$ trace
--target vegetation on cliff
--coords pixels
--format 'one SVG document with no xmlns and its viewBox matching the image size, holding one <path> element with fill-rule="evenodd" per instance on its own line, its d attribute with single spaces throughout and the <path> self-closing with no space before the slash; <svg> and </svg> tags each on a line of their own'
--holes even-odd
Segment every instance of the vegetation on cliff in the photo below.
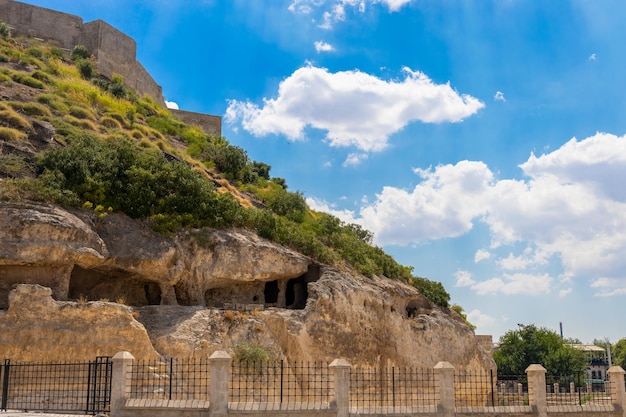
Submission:
<svg viewBox="0 0 626 417">
<path fill-rule="evenodd" d="M 63 51 L 32 39 L 12 40 L 9 33 L 0 32 L 0 86 L 6 99 L 0 105 L 0 200 L 32 200 L 52 202 L 68 207 L 87 207 L 102 215 L 112 210 L 122 212 L 133 218 L 148 220 L 156 231 L 173 233 L 182 228 L 221 227 L 241 227 L 253 230 L 260 236 L 295 249 L 319 261 L 340 266 L 345 263 L 366 276 L 380 275 L 409 281 L 427 297 L 440 306 L 448 306 L 449 295 L 440 283 L 413 276 L 411 267 L 401 265 L 380 248 L 372 245 L 372 234 L 357 224 L 347 224 L 332 215 L 310 211 L 301 193 L 289 191 L 284 179 L 270 177 L 270 165 L 250 159 L 245 150 L 232 144 L 226 138 L 209 135 L 196 126 L 187 125 L 147 97 L 138 97 L 118 75 L 108 79 L 98 76 L 95 64 L 84 47 L 77 47 L 69 58 Z"/>
</svg>

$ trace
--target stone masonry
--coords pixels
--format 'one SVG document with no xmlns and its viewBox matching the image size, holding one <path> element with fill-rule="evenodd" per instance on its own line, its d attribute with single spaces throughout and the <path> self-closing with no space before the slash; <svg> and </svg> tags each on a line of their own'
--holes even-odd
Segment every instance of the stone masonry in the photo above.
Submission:
<svg viewBox="0 0 626 417">
<path fill-rule="evenodd" d="M 97 20 L 86 23 L 78 16 L 64 13 L 11 0 L 0 0 L 0 19 L 11 27 L 13 34 L 43 39 L 51 44 L 69 51 L 77 45 L 85 45 L 95 58 L 99 72 L 109 78 L 115 73 L 123 77 L 126 84 L 140 95 L 147 95 L 160 105 L 166 106 L 161 88 L 136 58 L 136 43 L 133 39 L 102 20 Z M 184 122 L 196 124 L 210 134 L 221 135 L 221 117 L 179 110 L 175 114 Z"/>
</svg>

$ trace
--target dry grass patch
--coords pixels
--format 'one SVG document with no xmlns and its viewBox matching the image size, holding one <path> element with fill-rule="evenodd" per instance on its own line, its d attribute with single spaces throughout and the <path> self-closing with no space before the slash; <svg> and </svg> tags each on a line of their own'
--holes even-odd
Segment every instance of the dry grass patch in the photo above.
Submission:
<svg viewBox="0 0 626 417">
<path fill-rule="evenodd" d="M 19 130 L 7 127 L 0 126 L 0 140 L 11 142 L 23 142 L 28 139 L 28 135 L 25 133 Z"/>
<path fill-rule="evenodd" d="M 11 108 L 0 110 L 0 123 L 13 128 L 25 130 L 29 130 L 32 129 L 32 124 L 24 117 Z"/>
</svg>

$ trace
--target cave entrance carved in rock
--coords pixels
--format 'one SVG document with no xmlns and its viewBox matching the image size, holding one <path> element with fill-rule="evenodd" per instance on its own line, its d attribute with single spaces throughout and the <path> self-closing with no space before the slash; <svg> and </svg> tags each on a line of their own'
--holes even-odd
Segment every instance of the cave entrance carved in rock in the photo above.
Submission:
<svg viewBox="0 0 626 417">
<path fill-rule="evenodd" d="M 93 269 L 84 269 L 79 266 L 75 266 L 71 273 L 69 287 L 68 298 L 73 299 L 85 299 L 93 301 L 102 300 L 108 300 L 114 302 L 118 302 L 132 306 L 159 305 L 161 302 L 161 289 L 157 283 L 145 280 L 140 276 L 125 271 L 117 270 Z"/>
</svg>

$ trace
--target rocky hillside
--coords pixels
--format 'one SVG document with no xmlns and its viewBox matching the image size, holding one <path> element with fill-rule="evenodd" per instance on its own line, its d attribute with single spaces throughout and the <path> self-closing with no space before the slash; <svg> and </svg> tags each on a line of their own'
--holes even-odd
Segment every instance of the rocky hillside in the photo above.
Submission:
<svg viewBox="0 0 626 417">
<path fill-rule="evenodd" d="M 440 284 L 415 276 L 371 243 L 371 234 L 355 225 L 347 225 L 328 215 L 309 211 L 301 194 L 287 191 L 285 180 L 268 176 L 271 166 L 247 159 L 246 151 L 184 123 L 146 98 L 139 98 L 118 78 L 108 80 L 95 74 L 85 51 L 70 56 L 36 39 L 0 39 L 0 199 L 0 356 L 16 359 L 88 359 L 126 349 L 138 357 L 207 355 L 220 348 L 236 352 L 239 346 L 252 346 L 269 357 L 303 360 L 345 358 L 355 364 L 386 364 L 431 366 L 441 360 L 478 370 L 494 367 L 492 357 L 481 347 L 463 318 L 448 307 L 448 295 Z"/>
</svg>

